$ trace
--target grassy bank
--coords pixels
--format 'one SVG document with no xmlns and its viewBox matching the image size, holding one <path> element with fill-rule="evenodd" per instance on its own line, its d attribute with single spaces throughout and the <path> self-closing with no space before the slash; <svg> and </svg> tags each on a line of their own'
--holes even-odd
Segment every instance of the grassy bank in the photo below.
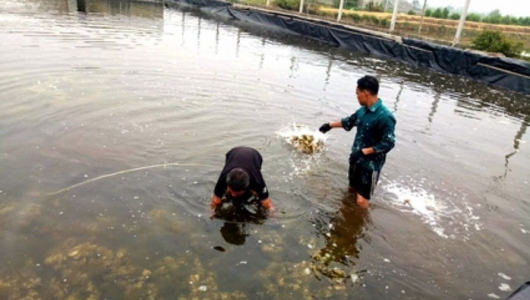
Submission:
<svg viewBox="0 0 530 300">
<path fill-rule="evenodd" d="M 394 34 L 406 37 L 413 37 L 448 45 L 452 44 L 458 25 L 458 20 L 442 19 L 428 17 L 424 17 L 421 33 L 418 33 L 421 17 L 417 15 L 399 14 L 397 20 Z M 494 24 L 489 24 L 478 22 L 466 21 L 465 26 L 460 39 L 460 47 L 464 48 L 468 48 L 471 43 L 483 30 L 500 31 L 504 33 L 508 38 L 517 41 L 522 42 L 527 52 L 530 52 L 530 27 L 525 26 Z M 382 32 L 388 32 L 392 15 L 391 13 L 347 10 L 343 10 L 343 14 L 341 23 Z M 330 21 L 336 21 L 339 9 L 323 6 L 314 1 L 306 0 L 304 10 L 304 14 L 313 17 Z M 275 10 L 286 10 L 286 3 L 292 12 L 298 12 L 298 1 L 284 0 L 270 0 L 270 7 L 266 7 L 266 0 L 232 0 L 232 2 L 251 6 L 255 6 Z"/>
<path fill-rule="evenodd" d="M 448 44 L 452 43 L 457 30 L 458 22 L 457 20 L 440 19 L 428 17 L 424 17 L 421 34 L 417 32 L 421 21 L 421 16 L 399 14 L 396 23 L 396 34 L 407 36 L 424 38 L 439 41 Z M 471 44 L 472 40 L 484 30 L 497 31 L 501 31 L 509 38 L 523 43 L 526 50 L 530 48 L 530 27 L 525 26 L 488 24 L 478 22 L 466 21 L 464 29 L 461 38 L 461 45 L 464 47 Z M 376 30 L 384 31 L 388 30 L 392 14 L 379 12 L 349 11 L 344 10 L 341 22 L 369 28 Z M 337 16 L 338 10 L 333 8 L 320 7 L 316 10 L 317 14 L 333 17 Z"/>
</svg>

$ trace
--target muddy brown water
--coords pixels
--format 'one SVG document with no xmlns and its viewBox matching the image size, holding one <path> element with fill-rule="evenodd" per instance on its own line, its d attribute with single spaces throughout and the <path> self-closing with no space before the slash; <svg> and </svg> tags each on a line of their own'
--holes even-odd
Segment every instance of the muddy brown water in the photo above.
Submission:
<svg viewBox="0 0 530 300">
<path fill-rule="evenodd" d="M 2 299 L 250 299 L 466 299 L 505 298 L 530 276 L 530 200 L 529 97 L 461 78 L 439 74 L 389 60 L 352 53 L 302 38 L 236 23 L 226 23 L 197 12 L 165 8 L 161 4 L 126 1 L 85 0 L 87 13 L 79 13 L 73 0 L 5 0 L 0 3 L 0 293 Z M 294 123 L 318 128 L 322 123 L 348 115 L 359 107 L 354 92 L 356 79 L 368 73 L 381 79 L 381 97 L 398 119 L 396 148 L 390 153 L 370 209 L 366 213 L 353 205 L 346 189 L 347 158 L 354 132 L 330 131 L 324 152 L 312 157 L 298 153 L 276 135 L 279 130 Z M 210 217 L 208 202 L 227 150 L 236 145 L 254 146 L 264 157 L 263 172 L 277 211 L 267 218 L 244 221 Z"/>
</svg>

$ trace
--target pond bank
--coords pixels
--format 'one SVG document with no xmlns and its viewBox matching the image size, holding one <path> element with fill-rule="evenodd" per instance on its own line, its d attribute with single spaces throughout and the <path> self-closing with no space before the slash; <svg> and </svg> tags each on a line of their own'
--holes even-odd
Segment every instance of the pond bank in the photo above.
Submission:
<svg viewBox="0 0 530 300">
<path fill-rule="evenodd" d="M 260 8 L 236 5 L 226 2 L 214 0 L 171 0 L 164 3 L 167 7 L 189 6 L 198 8 L 205 13 L 228 20 L 236 20 L 277 29 L 306 37 L 340 47 L 366 54 L 396 59 L 413 65 L 427 68 L 434 71 L 462 76 L 500 87 L 530 95 L 530 63 L 502 57 L 492 57 L 451 47 L 439 45 L 421 40 L 401 37 L 369 30 L 311 18 L 301 15 L 275 11 Z"/>
</svg>

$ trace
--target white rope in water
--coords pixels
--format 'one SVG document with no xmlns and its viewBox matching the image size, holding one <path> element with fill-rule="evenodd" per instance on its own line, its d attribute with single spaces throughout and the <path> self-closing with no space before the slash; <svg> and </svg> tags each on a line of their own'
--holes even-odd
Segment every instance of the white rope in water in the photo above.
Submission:
<svg viewBox="0 0 530 300">
<path fill-rule="evenodd" d="M 83 182 L 81 182 L 55 192 L 46 194 L 49 196 L 56 195 L 61 193 L 78 187 L 86 184 L 106 178 L 128 173 L 149 169 L 164 167 L 177 166 L 185 167 L 196 166 L 206 166 L 203 164 L 197 164 L 189 163 L 185 164 L 177 163 L 166 163 L 164 164 L 159 164 L 141 167 L 130 169 L 120 171 L 113 173 L 102 175 L 98 177 L 93 178 Z"/>
</svg>

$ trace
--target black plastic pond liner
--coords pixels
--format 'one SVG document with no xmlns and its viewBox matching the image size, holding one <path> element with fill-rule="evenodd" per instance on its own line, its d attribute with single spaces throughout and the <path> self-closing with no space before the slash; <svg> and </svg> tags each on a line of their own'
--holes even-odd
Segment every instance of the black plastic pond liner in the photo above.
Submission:
<svg viewBox="0 0 530 300">
<path fill-rule="evenodd" d="M 204 12 L 226 19 L 232 19 L 280 29 L 333 45 L 362 53 L 396 59 L 404 62 L 442 72 L 462 76 L 526 94 L 530 94 L 530 63 L 513 59 L 488 56 L 451 47 L 439 45 L 421 40 L 395 37 L 389 35 L 372 33 L 362 30 L 357 30 L 338 24 L 277 12 L 257 10 L 246 8 L 237 8 L 226 2 L 214 0 L 168 0 L 165 5 L 172 6 L 182 4 L 199 8 Z"/>
<path fill-rule="evenodd" d="M 507 298 L 507 300 L 526 300 L 530 299 L 530 281 L 528 282 L 527 282 L 522 285 Z"/>
</svg>

